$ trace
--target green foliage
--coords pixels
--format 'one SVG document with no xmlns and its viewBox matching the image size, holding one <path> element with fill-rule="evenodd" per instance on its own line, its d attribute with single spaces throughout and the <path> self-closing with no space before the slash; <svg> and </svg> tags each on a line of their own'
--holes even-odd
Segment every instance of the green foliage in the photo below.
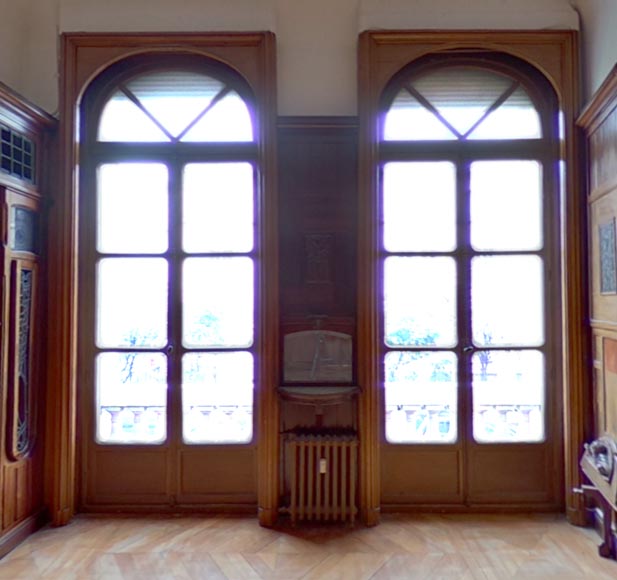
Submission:
<svg viewBox="0 0 617 580">
<path fill-rule="evenodd" d="M 432 369 L 430 381 L 450 381 L 452 374 L 452 363 L 446 360 L 424 364 L 420 361 L 429 357 L 430 353 L 426 351 L 399 351 L 388 354 L 388 360 L 386 382 L 411 381 L 418 380 L 429 365 Z M 386 337 L 387 344 L 391 346 L 399 346 L 426 347 L 435 346 L 439 333 L 426 328 L 421 328 L 412 317 L 401 320 L 396 330 L 388 333 Z"/>
</svg>

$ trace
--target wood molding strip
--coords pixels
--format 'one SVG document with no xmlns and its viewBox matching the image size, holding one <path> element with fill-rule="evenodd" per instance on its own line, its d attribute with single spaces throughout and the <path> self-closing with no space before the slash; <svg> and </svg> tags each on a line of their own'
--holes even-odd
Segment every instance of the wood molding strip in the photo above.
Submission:
<svg viewBox="0 0 617 580">
<path fill-rule="evenodd" d="M 352 129 L 357 129 L 359 120 L 357 116 L 279 116 L 277 120 L 277 125 L 278 129 L 288 129 L 292 130 L 305 129 L 343 129 L 347 128 Z"/>
<path fill-rule="evenodd" d="M 597 187 L 590 192 L 588 196 L 588 204 L 591 205 L 610 194 L 614 192 L 617 188 L 617 178 Z"/>
<path fill-rule="evenodd" d="M 262 256 L 269 257 L 262 266 L 263 278 L 260 295 L 261 337 L 260 387 L 257 395 L 258 431 L 257 472 L 258 520 L 262 526 L 273 526 L 278 519 L 279 496 L 279 406 L 277 390 L 279 383 L 279 298 L 278 209 L 276 146 L 276 45 L 274 33 L 265 33 L 263 39 L 262 66 L 261 116 L 264 130 L 262 143 L 266 143 L 260 157 L 263 165 L 261 198 L 262 212 Z"/>
<path fill-rule="evenodd" d="M 362 33 L 359 40 L 359 114 L 360 120 L 359 135 L 358 267 L 357 323 L 358 333 L 358 381 L 361 391 L 358 404 L 360 449 L 359 470 L 360 512 L 362 521 L 367 525 L 379 524 L 381 496 L 380 437 L 382 421 L 379 388 L 379 338 L 377 302 L 379 283 L 377 276 L 377 263 L 378 233 L 374 216 L 379 215 L 375 193 L 377 186 L 377 175 L 374 169 L 377 139 L 375 123 L 370 122 L 375 92 L 371 66 L 373 55 L 374 40 L 369 33 Z"/>
<path fill-rule="evenodd" d="M 55 129 L 58 123 L 57 119 L 36 105 L 32 103 L 0 81 L 0 101 L 2 104 L 3 114 L 7 115 L 10 114 L 14 125 L 24 128 L 34 124 L 38 125 L 43 129 Z"/>
<path fill-rule="evenodd" d="M 590 325 L 593 330 L 604 330 L 606 331 L 617 332 L 617 322 L 613 321 L 593 319 L 590 320 Z"/>
<path fill-rule="evenodd" d="M 615 109 L 617 106 L 617 65 L 614 66 L 577 119 L 577 124 L 584 129 L 588 136 L 595 132 Z"/>
<path fill-rule="evenodd" d="M 0 538 L 0 560 L 32 534 L 37 531 L 47 523 L 48 519 L 45 511 L 40 511 L 25 519 Z"/>
</svg>

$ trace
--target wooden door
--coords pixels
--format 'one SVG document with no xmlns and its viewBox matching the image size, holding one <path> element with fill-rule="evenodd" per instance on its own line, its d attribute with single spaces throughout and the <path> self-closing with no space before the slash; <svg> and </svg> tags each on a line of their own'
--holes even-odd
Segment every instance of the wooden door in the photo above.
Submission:
<svg viewBox="0 0 617 580">
<path fill-rule="evenodd" d="M 558 261 L 556 256 L 558 216 L 555 154 L 556 114 L 531 86 L 494 61 L 475 62 L 467 56 L 433 61 L 394 83 L 384 97 L 379 169 L 380 245 L 381 364 L 383 387 L 382 502 L 387 505 L 513 506 L 517 505 L 558 506 L 560 501 L 560 367 L 558 346 Z"/>
<path fill-rule="evenodd" d="M 91 89 L 83 109 L 87 117 L 82 136 L 86 146 L 81 184 L 82 201 L 80 283 L 81 308 L 80 347 L 83 453 L 82 506 L 90 511 L 113 507 L 180 509 L 214 505 L 253 510 L 257 500 L 254 395 L 260 320 L 256 305 L 261 279 L 261 241 L 258 224 L 260 171 L 250 91 L 240 79 L 220 68 L 181 58 L 139 60 L 139 66 L 125 68 L 110 87 L 104 78 Z"/>
</svg>

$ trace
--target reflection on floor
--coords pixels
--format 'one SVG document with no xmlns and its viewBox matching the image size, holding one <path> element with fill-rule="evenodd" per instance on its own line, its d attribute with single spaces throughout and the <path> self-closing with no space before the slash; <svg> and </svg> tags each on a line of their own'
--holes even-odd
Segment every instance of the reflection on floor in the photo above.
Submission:
<svg viewBox="0 0 617 580">
<path fill-rule="evenodd" d="M 260 527 L 253 517 L 124 517 L 80 516 L 64 528 L 44 528 L 0 561 L 0 578 L 7 579 L 164 579 L 320 579 L 400 579 L 411 580 L 442 579 L 511 579 L 608 580 L 617 578 L 617 562 L 603 559 L 597 555 L 598 537 L 593 530 L 571 527 L 560 515 L 384 515 L 380 525 L 374 528 L 317 525 L 266 529 Z"/>
</svg>

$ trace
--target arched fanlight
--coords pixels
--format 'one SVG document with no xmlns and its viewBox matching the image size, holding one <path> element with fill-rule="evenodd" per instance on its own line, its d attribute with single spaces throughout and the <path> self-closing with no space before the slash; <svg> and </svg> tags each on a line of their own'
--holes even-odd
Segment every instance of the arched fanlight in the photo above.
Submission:
<svg viewBox="0 0 617 580">
<path fill-rule="evenodd" d="M 189 71 L 172 70 L 143 74 L 119 85 L 103 107 L 98 130 L 98 140 L 106 142 L 250 142 L 255 139 L 251 116 L 246 103 L 233 87 L 214 77 Z"/>
<path fill-rule="evenodd" d="M 404 82 L 385 114 L 383 129 L 383 139 L 387 141 L 448 140 L 464 140 L 495 139 L 501 140 L 542 138 L 542 129 L 539 114 L 530 96 L 518 80 L 486 68 L 475 68 L 468 65 L 455 65 L 434 69 Z"/>
</svg>

